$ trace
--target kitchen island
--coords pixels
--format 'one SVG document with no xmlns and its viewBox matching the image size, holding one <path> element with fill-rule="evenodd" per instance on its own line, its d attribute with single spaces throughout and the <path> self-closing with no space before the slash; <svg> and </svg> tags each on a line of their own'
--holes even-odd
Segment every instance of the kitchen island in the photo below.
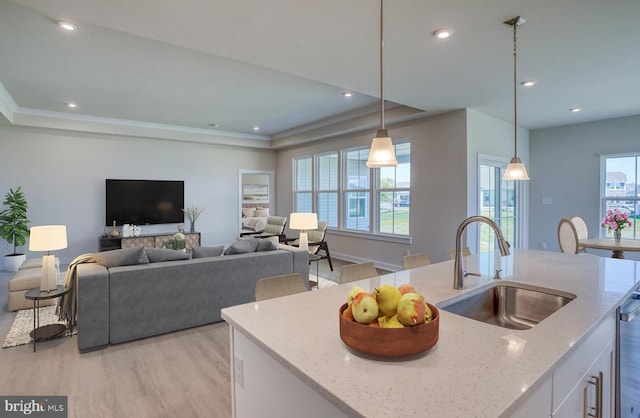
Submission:
<svg viewBox="0 0 640 418">
<path fill-rule="evenodd" d="M 640 282 L 640 263 L 628 260 L 619 260 L 588 255 L 576 255 L 530 250 L 512 250 L 512 255 L 505 257 L 492 253 L 465 257 L 465 267 L 470 271 L 482 273 L 481 277 L 467 276 L 464 290 L 453 290 L 453 262 L 449 261 L 311 292 L 227 308 L 221 313 L 230 326 L 232 361 L 232 400 L 235 417 L 353 416 L 376 417 L 407 416 L 444 418 L 449 417 L 565 416 L 575 395 L 582 395 L 579 381 L 590 367 L 602 363 L 612 374 L 614 357 L 611 338 L 615 335 L 615 310 Z M 529 330 L 511 330 L 466 318 L 441 309 L 439 342 L 429 351 L 409 358 L 387 359 L 363 355 L 348 348 L 339 338 L 338 311 L 352 286 L 358 285 L 369 291 L 380 285 L 412 283 L 428 302 L 437 305 L 493 283 L 496 269 L 502 269 L 502 280 L 548 288 L 576 295 L 575 299 Z M 611 399 L 613 375 L 604 387 L 605 398 Z M 612 408 L 610 401 L 605 405 L 606 417 Z"/>
</svg>

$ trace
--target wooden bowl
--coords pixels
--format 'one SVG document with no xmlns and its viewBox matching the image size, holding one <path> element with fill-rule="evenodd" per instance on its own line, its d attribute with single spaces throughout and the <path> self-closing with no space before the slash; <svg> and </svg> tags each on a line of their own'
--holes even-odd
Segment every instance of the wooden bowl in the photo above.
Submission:
<svg viewBox="0 0 640 418">
<path fill-rule="evenodd" d="M 439 310 L 434 306 L 427 303 L 432 312 L 432 318 L 430 322 L 410 327 L 400 328 L 379 328 L 361 324 L 347 319 L 342 316 L 343 311 L 348 307 L 346 303 L 339 308 L 340 337 L 346 345 L 359 352 L 372 355 L 388 357 L 397 357 L 418 354 L 430 349 L 437 343 L 439 334 Z"/>
</svg>

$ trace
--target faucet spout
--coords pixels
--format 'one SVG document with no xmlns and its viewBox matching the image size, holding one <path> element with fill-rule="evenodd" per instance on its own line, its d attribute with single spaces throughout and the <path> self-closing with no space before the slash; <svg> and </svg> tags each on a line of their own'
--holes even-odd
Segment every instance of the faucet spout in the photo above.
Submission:
<svg viewBox="0 0 640 418">
<path fill-rule="evenodd" d="M 464 268 L 463 261 L 462 235 L 467 226 L 472 223 L 479 222 L 485 223 L 493 229 L 496 235 L 500 252 L 502 256 L 506 256 L 510 254 L 509 248 L 510 244 L 505 239 L 499 226 L 490 218 L 483 216 L 471 216 L 462 221 L 456 233 L 456 243 L 454 267 L 454 281 L 453 285 L 454 289 L 464 289 L 464 277 L 469 274 Z"/>
</svg>

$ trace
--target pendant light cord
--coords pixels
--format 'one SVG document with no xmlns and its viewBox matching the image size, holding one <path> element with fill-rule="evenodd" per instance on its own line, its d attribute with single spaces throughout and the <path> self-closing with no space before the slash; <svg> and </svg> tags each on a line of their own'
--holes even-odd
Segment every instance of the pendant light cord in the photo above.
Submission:
<svg viewBox="0 0 640 418">
<path fill-rule="evenodd" d="M 380 86 L 381 108 L 381 122 L 380 120 L 381 129 L 385 129 L 384 118 L 384 77 L 383 54 L 383 48 L 384 44 L 383 35 L 383 0 L 380 0 L 380 55 Z"/>
<path fill-rule="evenodd" d="M 514 116 L 514 156 L 517 157 L 517 132 L 518 128 L 517 123 L 517 77 L 516 73 L 517 65 L 517 32 L 518 20 L 517 18 L 513 25 L 513 82 Z"/>
</svg>

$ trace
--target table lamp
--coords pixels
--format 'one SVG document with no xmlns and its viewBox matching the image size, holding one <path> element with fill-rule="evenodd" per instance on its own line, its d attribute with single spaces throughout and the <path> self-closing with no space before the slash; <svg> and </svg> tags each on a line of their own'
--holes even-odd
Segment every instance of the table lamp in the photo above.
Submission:
<svg viewBox="0 0 640 418">
<path fill-rule="evenodd" d="M 30 234 L 29 251 L 47 251 L 47 255 L 43 256 L 42 269 L 42 273 L 40 291 L 46 291 L 55 290 L 57 286 L 57 270 L 55 266 L 55 257 L 51 255 L 51 251 L 67 248 L 66 225 L 48 225 L 46 226 L 38 226 L 30 228 Z"/>
<path fill-rule="evenodd" d="M 291 213 L 290 218 L 290 229 L 295 230 L 300 230 L 299 239 L 299 248 L 304 249 L 308 251 L 308 234 L 304 231 L 310 230 L 317 229 L 318 226 L 317 221 L 317 213 Z"/>
</svg>

